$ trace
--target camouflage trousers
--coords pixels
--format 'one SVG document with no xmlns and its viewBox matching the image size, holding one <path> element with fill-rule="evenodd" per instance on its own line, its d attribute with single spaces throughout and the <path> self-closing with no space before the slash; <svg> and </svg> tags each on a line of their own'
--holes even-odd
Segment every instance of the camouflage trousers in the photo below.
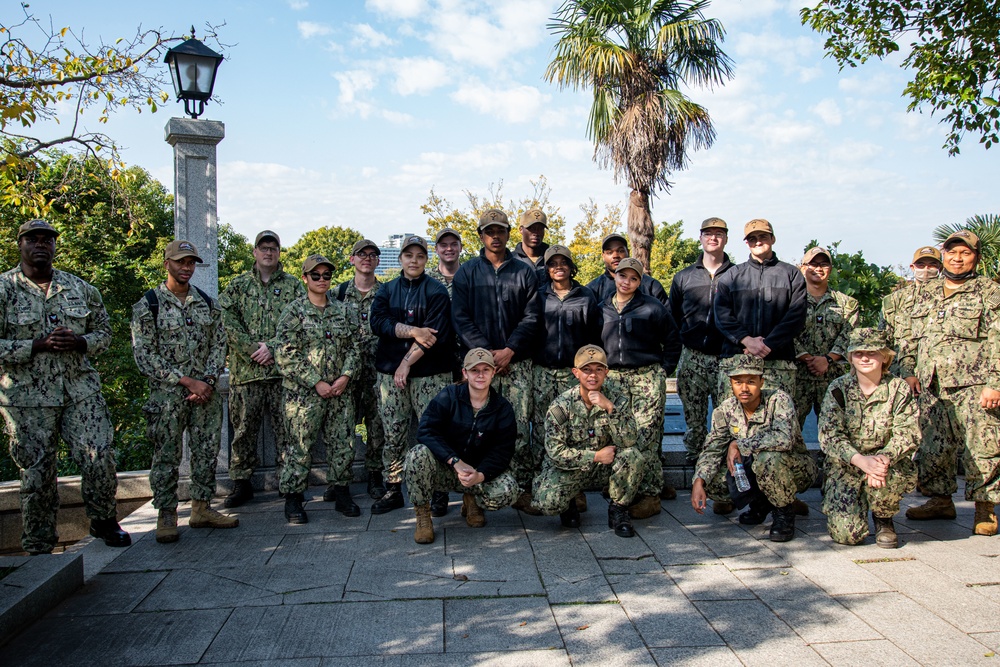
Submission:
<svg viewBox="0 0 1000 667">
<path fill-rule="evenodd" d="M 101 394 L 97 393 L 70 405 L 59 407 L 28 407 L 6 406 L 0 409 L 5 419 L 11 457 L 20 470 L 20 501 L 23 521 L 22 548 L 29 553 L 50 553 L 57 543 L 57 513 L 59 506 L 57 479 L 57 452 L 59 435 L 68 444 L 74 461 L 81 469 L 81 490 L 87 517 L 95 520 L 116 518 L 116 501 L 117 481 L 113 447 L 113 429 L 106 404 Z"/>
<path fill-rule="evenodd" d="M 785 392 L 794 401 L 795 397 L 796 373 L 795 362 L 778 360 L 773 361 L 765 360 L 765 368 L 763 376 L 763 388 L 768 389 L 779 389 Z M 719 371 L 718 376 L 718 387 L 720 403 L 733 395 L 729 375 L 724 371 Z"/>
<path fill-rule="evenodd" d="M 909 458 L 904 458 L 890 467 L 885 486 L 881 488 L 868 487 L 865 474 L 858 467 L 827 459 L 823 488 L 823 511 L 827 517 L 827 529 L 833 540 L 839 543 L 852 545 L 861 543 L 869 534 L 868 511 L 881 518 L 893 517 L 899 510 L 900 502 L 903 496 L 914 489 L 916 481 L 916 467 Z"/>
<path fill-rule="evenodd" d="M 289 445 L 284 458 L 285 462 L 279 482 L 279 490 L 284 493 L 302 493 L 307 487 L 312 458 L 311 450 L 322 433 L 326 449 L 328 467 L 327 480 L 329 484 L 348 485 L 353 477 L 351 467 L 354 457 L 354 446 L 356 421 L 349 392 L 327 399 L 321 398 L 314 389 L 297 388 L 291 389 L 284 387 L 283 394 L 285 417 L 289 435 Z"/>
<path fill-rule="evenodd" d="M 537 464 L 542 463 L 540 458 L 544 453 L 544 424 L 547 411 L 552 401 L 562 393 L 572 387 L 578 385 L 578 380 L 573 376 L 571 368 L 550 368 L 535 364 L 533 368 L 534 401 L 531 422 L 531 450 L 536 458 Z"/>
<path fill-rule="evenodd" d="M 681 354 L 677 370 L 677 392 L 682 402 L 685 421 L 687 430 L 684 436 L 684 443 L 688 460 L 695 461 L 703 448 L 708 432 L 707 424 L 709 397 L 713 406 L 718 406 L 721 401 L 718 384 L 718 356 L 706 354 L 684 346 Z"/>
<path fill-rule="evenodd" d="M 348 390 L 353 402 L 353 409 L 357 424 L 364 422 L 366 429 L 366 451 L 364 461 L 366 471 L 381 471 L 383 466 L 383 452 L 385 444 L 385 433 L 380 411 L 378 382 L 373 360 L 365 362 L 364 369 L 356 378 L 352 378 Z"/>
<path fill-rule="evenodd" d="M 617 449 L 613 462 L 609 466 L 594 462 L 580 470 L 565 470 L 554 466 L 549 458 L 545 460 L 540 474 L 535 478 L 531 503 L 544 514 L 552 515 L 564 512 L 578 493 L 587 489 L 608 487 L 611 500 L 619 505 L 629 506 L 638 494 L 642 483 L 649 477 L 653 461 L 636 447 Z M 659 458 L 655 463 L 659 469 Z"/>
<path fill-rule="evenodd" d="M 920 485 L 925 492 L 937 495 L 950 495 L 956 492 L 957 454 L 961 451 L 965 472 L 965 500 L 1000 502 L 1000 409 L 983 409 L 979 403 L 982 385 L 954 388 L 939 388 L 935 384 L 921 392 L 921 423 L 923 439 L 916 456 Z"/>
<path fill-rule="evenodd" d="M 287 443 L 287 435 L 282 404 L 282 391 L 280 379 L 254 382 L 231 386 L 229 401 L 229 409 L 230 419 L 233 426 L 233 439 L 231 445 L 229 475 L 232 480 L 249 480 L 255 470 L 260 464 L 257 445 L 259 433 L 265 413 L 269 414 L 275 439 L 279 478 Z"/>
<path fill-rule="evenodd" d="M 814 411 L 817 417 L 820 413 L 821 405 L 830 382 L 849 370 L 848 366 L 839 362 L 834 362 L 823 376 L 815 376 L 810 373 L 804 363 L 796 362 L 796 369 L 793 399 L 800 427 L 803 426 L 810 413 Z"/>
<path fill-rule="evenodd" d="M 529 360 L 522 360 L 508 366 L 508 371 L 504 376 L 496 375 L 492 382 L 492 387 L 508 400 L 512 405 L 517 426 L 517 434 L 515 442 L 515 452 L 511 461 L 510 471 L 522 489 L 530 489 L 534 475 L 540 470 L 542 451 L 533 451 L 530 433 L 533 401 L 533 362 Z"/>
<path fill-rule="evenodd" d="M 623 391 L 629 398 L 632 413 L 637 423 L 638 431 L 637 448 L 650 462 L 638 491 L 640 495 L 651 496 L 659 496 L 664 484 L 661 456 L 666 396 L 666 374 L 661 366 L 656 364 L 636 369 L 615 369 L 610 371 L 608 376 L 611 381 L 617 382 Z"/>
<path fill-rule="evenodd" d="M 493 479 L 470 487 L 463 486 L 459 481 L 456 473 L 451 467 L 437 459 L 428 447 L 422 444 L 417 444 L 407 452 L 404 465 L 405 477 L 410 502 L 415 506 L 428 504 L 434 492 L 454 492 L 473 495 L 478 505 L 484 509 L 494 511 L 511 505 L 519 495 L 520 489 L 514 477 L 508 472 L 502 473 Z"/>
<path fill-rule="evenodd" d="M 808 490 L 819 473 L 816 464 L 808 454 L 791 452 L 759 451 L 753 455 L 752 469 L 756 476 L 756 487 L 774 507 L 785 507 L 794 501 L 796 494 Z M 706 480 L 706 493 L 714 501 L 729 501 L 730 497 L 726 479 L 727 468 L 724 458 L 711 480 Z"/>
<path fill-rule="evenodd" d="M 185 429 L 188 435 L 188 443 L 191 454 L 190 495 L 192 499 L 209 501 L 215 493 L 217 459 L 221 441 L 222 401 L 218 392 L 213 392 L 208 404 L 199 405 L 186 400 L 187 391 L 179 387 L 168 389 L 154 389 L 143 409 L 147 422 L 147 436 L 154 448 L 149 478 L 153 496 L 153 506 L 158 509 L 176 509 L 178 502 L 177 489 Z"/>
<path fill-rule="evenodd" d="M 411 423 L 414 416 L 419 420 L 430 401 L 451 382 L 451 372 L 427 377 L 408 378 L 406 386 L 402 389 L 395 387 L 393 375 L 379 373 L 379 389 L 382 421 L 385 435 L 382 464 L 386 482 L 399 483 L 403 482 L 403 468 L 405 455 L 410 447 Z"/>
</svg>

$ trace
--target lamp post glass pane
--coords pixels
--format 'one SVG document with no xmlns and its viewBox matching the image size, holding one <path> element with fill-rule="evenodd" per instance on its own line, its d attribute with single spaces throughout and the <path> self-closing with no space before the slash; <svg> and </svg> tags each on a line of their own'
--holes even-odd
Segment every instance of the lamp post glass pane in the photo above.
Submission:
<svg viewBox="0 0 1000 667">
<path fill-rule="evenodd" d="M 216 63 L 209 59 L 202 57 L 183 54 L 176 54 L 176 70 L 180 80 L 180 90 L 192 99 L 201 100 L 206 100 L 211 96 L 212 80 Z"/>
</svg>

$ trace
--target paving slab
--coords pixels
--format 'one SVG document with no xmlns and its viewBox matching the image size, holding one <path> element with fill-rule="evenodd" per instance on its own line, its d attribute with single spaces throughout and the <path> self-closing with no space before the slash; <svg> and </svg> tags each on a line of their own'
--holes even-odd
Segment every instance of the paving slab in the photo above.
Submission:
<svg viewBox="0 0 1000 667">
<path fill-rule="evenodd" d="M 812 648 L 834 667 L 855 667 L 860 664 L 869 667 L 916 667 L 920 665 L 898 647 L 888 640 L 876 640 L 872 641 L 847 641 L 835 643 L 821 643 L 813 644 Z"/>
<path fill-rule="evenodd" d="M 171 544 L 160 544 L 151 539 L 144 539 L 128 548 L 105 568 L 105 572 L 143 571 L 173 569 L 180 567 L 209 567 L 223 563 L 235 566 L 261 565 L 267 562 L 282 539 L 282 534 L 240 536 L 238 529 L 206 531 L 186 529 L 181 531 L 179 541 Z M 191 537 L 191 533 L 203 533 L 201 537 Z M 209 531 L 217 534 L 208 536 Z"/>
<path fill-rule="evenodd" d="M 497 599 L 466 599 L 448 600 L 444 602 L 445 651 L 449 653 L 472 653 L 489 651 L 539 649 L 558 649 L 564 646 L 551 609 L 546 599 L 542 597 Z"/>
<path fill-rule="evenodd" d="M 669 576 L 662 574 L 642 575 L 612 578 L 611 583 L 623 608 L 648 647 L 711 646 L 724 644 L 722 639 L 703 617 L 698 609 L 681 591 Z"/>
<path fill-rule="evenodd" d="M 695 601 L 695 605 L 725 642 L 746 665 L 786 665 L 800 667 L 804 665 L 826 665 L 825 661 L 814 651 L 784 622 L 759 600 L 733 601 Z"/>
<path fill-rule="evenodd" d="M 791 600 L 787 599 L 769 599 L 764 602 L 772 611 L 808 644 L 812 645 L 819 642 L 845 642 L 882 639 L 883 636 L 842 605 L 837 599 L 820 592 L 813 595 Z"/>
<path fill-rule="evenodd" d="M 666 512 L 656 517 L 656 522 L 646 522 L 641 531 L 641 539 L 648 546 L 659 563 L 665 566 L 702 563 L 715 560 L 715 555 L 702 540 L 697 537 L 671 514 Z"/>
<path fill-rule="evenodd" d="M 591 605 L 560 605 L 552 608 L 568 653 L 573 665 L 594 665 L 600 667 L 611 665 L 626 667 L 646 665 L 652 666 L 657 664 L 624 609 L 617 604 L 595 604 Z"/>
<path fill-rule="evenodd" d="M 472 665 L 479 667 L 525 667 L 526 665 L 544 667 L 570 667 L 571 663 L 565 649 L 550 649 L 548 650 L 518 650 L 506 652 L 471 653 L 418 655 L 371 656 L 344 658 L 327 658 L 322 661 L 322 667 L 465 667 Z M 242 667 L 247 663 L 240 663 L 232 667 Z"/>
<path fill-rule="evenodd" d="M 732 650 L 724 645 L 715 647 L 690 647 L 668 648 L 653 648 L 649 650 L 659 665 L 665 665 L 681 667 L 742 667 L 743 664 Z"/>
<path fill-rule="evenodd" d="M 710 564 L 689 566 L 677 566 L 667 567 L 666 571 L 686 597 L 691 600 L 721 600 L 756 599 L 754 593 L 747 588 L 739 578 L 722 563 L 715 562 Z"/>
<path fill-rule="evenodd" d="M 84 616 L 120 614 L 126 614 L 134 610 L 157 586 L 169 573 L 163 571 L 157 572 L 133 572 L 100 574 L 86 581 L 76 594 L 64 601 L 50 613 L 55 616 Z"/>
<path fill-rule="evenodd" d="M 402 653 L 443 653 L 443 602 L 421 600 L 400 602 L 352 602 L 236 608 L 205 653 L 204 662 L 236 662 L 254 660 L 282 661 L 295 658 L 349 656 L 371 656 Z"/>
<path fill-rule="evenodd" d="M 261 586 L 240 581 L 232 576 L 235 572 L 220 570 L 209 572 L 193 569 L 184 568 L 171 571 L 141 603 L 136 607 L 136 611 L 143 612 L 194 609 L 229 608 L 248 606 L 282 605 L 283 600 L 282 595 Z"/>
<path fill-rule="evenodd" d="M 605 577 L 603 570 L 580 531 L 573 529 L 551 531 L 547 530 L 527 529 L 526 532 L 534 559 L 534 564 L 541 579 L 549 602 L 555 604 L 573 602 L 600 602 L 614 600 L 615 596 Z"/>
</svg>

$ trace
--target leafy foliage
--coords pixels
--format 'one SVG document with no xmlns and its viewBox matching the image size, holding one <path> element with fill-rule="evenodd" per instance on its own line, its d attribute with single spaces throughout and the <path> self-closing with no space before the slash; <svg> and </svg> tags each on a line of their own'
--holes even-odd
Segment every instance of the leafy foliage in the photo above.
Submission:
<svg viewBox="0 0 1000 667">
<path fill-rule="evenodd" d="M 595 201 L 591 198 L 588 203 L 579 205 L 584 216 L 582 220 L 574 226 L 574 238 L 568 246 L 578 269 L 577 280 L 582 284 L 586 284 L 605 271 L 601 246 L 603 238 L 612 233 L 618 231 L 623 212 L 619 204 L 605 206 L 605 211 L 602 217 Z"/>
<path fill-rule="evenodd" d="M 859 301 L 861 326 L 876 326 L 880 315 L 882 298 L 896 287 L 901 278 L 889 267 L 880 267 L 865 260 L 862 250 L 849 254 L 839 250 L 840 240 L 824 247 L 830 251 L 833 268 L 829 283 L 829 288 L 851 296 Z M 811 240 L 804 250 L 820 245 L 816 240 Z"/>
<path fill-rule="evenodd" d="M 967 219 L 964 224 L 941 225 L 934 230 L 933 234 L 936 241 L 941 244 L 952 233 L 965 229 L 974 232 L 980 239 L 980 259 L 977 269 L 980 274 L 1000 283 L 1000 216 L 992 214 L 974 216 Z"/>
<path fill-rule="evenodd" d="M 997 100 L 1000 83 L 1000 7 L 994 0 L 822 0 L 815 7 L 801 9 L 801 20 L 818 32 L 828 35 L 824 46 L 828 55 L 834 58 L 841 67 L 854 67 L 874 57 L 881 59 L 900 50 L 903 39 L 909 40 L 902 66 L 912 71 L 913 77 L 905 86 L 902 94 L 909 98 L 908 111 L 930 108 L 932 114 L 944 114 L 940 121 L 951 126 L 944 146 L 952 156 L 959 153 L 961 140 L 968 133 L 979 136 L 979 140 L 987 149 L 1000 141 L 1000 111 Z"/>
<path fill-rule="evenodd" d="M 662 283 L 664 288 L 669 290 L 673 277 L 678 271 L 695 262 L 701 253 L 701 245 L 697 239 L 682 238 L 683 221 L 678 221 L 672 224 L 663 222 L 655 229 L 655 242 L 651 259 L 651 275 Z"/>
<path fill-rule="evenodd" d="M 282 262 L 284 269 L 292 275 L 301 276 L 301 268 L 306 258 L 311 254 L 321 254 L 334 264 L 334 277 L 330 284 L 335 285 L 353 276 L 353 267 L 349 261 L 352 245 L 363 238 L 362 233 L 354 229 L 335 226 L 321 228 L 307 232 L 292 246 L 283 252 Z"/>
</svg>

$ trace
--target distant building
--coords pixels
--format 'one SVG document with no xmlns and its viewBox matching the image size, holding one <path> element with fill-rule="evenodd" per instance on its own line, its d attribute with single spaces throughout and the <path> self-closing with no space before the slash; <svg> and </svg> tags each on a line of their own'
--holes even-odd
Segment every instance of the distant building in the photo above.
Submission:
<svg viewBox="0 0 1000 667">
<path fill-rule="evenodd" d="M 388 239 L 384 240 L 379 246 L 381 252 L 379 265 L 375 272 L 377 276 L 384 276 L 391 272 L 395 275 L 402 269 L 398 258 L 401 247 L 405 239 L 416 234 L 408 232 L 407 233 L 390 235 Z M 428 239 L 429 252 L 433 252 L 435 244 L 432 240 Z"/>
</svg>

